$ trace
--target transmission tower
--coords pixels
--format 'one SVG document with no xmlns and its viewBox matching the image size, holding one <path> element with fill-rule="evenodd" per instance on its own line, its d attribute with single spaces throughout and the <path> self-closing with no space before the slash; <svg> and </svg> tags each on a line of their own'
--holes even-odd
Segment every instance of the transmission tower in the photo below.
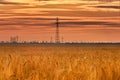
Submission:
<svg viewBox="0 0 120 80">
<path fill-rule="evenodd" d="M 53 43 L 53 37 L 51 35 L 50 43 Z"/>
<path fill-rule="evenodd" d="M 55 41 L 56 43 L 60 43 L 59 32 L 59 18 L 57 16 L 56 21 L 56 32 Z"/>
<path fill-rule="evenodd" d="M 13 36 L 15 37 L 10 37 L 10 42 L 13 43 L 18 43 L 18 36 Z"/>
</svg>

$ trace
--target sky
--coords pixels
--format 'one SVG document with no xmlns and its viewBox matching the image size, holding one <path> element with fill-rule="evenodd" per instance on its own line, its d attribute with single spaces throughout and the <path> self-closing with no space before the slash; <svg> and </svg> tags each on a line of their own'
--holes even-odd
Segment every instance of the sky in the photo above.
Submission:
<svg viewBox="0 0 120 80">
<path fill-rule="evenodd" d="M 64 41 L 75 42 L 120 42 L 120 1 L 118 0 L 0 0 L 0 41 L 9 41 L 11 36 L 19 36 L 19 41 L 50 41 L 51 37 L 53 38 L 53 42 L 55 40 L 56 20 L 57 16 L 59 19 L 60 41 L 63 38 Z"/>
</svg>

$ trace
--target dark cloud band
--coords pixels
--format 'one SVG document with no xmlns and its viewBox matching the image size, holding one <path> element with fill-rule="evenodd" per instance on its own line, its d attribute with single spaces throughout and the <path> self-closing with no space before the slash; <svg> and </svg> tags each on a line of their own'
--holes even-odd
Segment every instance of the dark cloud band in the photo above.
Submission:
<svg viewBox="0 0 120 80">
<path fill-rule="evenodd" d="M 120 6 L 96 6 L 94 7 L 101 8 L 111 8 L 116 9 L 120 9 Z"/>
<path fill-rule="evenodd" d="M 0 1 L 0 4 L 11 5 L 27 5 L 27 3 L 22 3 L 12 2 Z"/>
<path fill-rule="evenodd" d="M 28 26 L 26 27 L 33 26 L 37 26 L 41 27 L 42 25 L 42 27 L 46 26 L 44 27 L 49 26 L 47 27 L 55 26 L 55 24 L 56 18 L 10 18 L 6 19 L 0 19 L 0 26 L 13 26 L 11 25 L 15 26 L 13 25 L 18 26 L 25 26 L 23 27 Z M 66 27 L 70 26 L 68 27 L 73 27 L 74 25 L 74 27 L 76 26 L 79 27 L 77 26 L 82 27 L 80 25 L 88 26 L 95 25 L 100 25 L 112 27 L 120 27 L 120 24 L 119 23 L 104 21 L 77 21 L 73 19 L 71 19 L 61 18 L 59 24 L 63 26 L 60 27 L 64 26 L 63 27 L 67 26 Z"/>
</svg>

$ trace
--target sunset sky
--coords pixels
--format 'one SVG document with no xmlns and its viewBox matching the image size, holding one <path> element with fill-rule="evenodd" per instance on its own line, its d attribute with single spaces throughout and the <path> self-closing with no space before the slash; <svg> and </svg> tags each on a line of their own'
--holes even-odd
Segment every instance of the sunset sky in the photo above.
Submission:
<svg viewBox="0 0 120 80">
<path fill-rule="evenodd" d="M 0 41 L 4 40 L 5 41 L 9 41 L 10 36 L 19 36 L 19 41 L 35 41 L 33 40 L 40 41 L 50 41 L 51 37 L 55 38 L 55 27 L 56 17 L 59 17 L 60 25 L 60 37 L 64 37 L 64 41 L 81 42 L 120 42 L 120 1 L 118 0 L 0 0 Z"/>
</svg>

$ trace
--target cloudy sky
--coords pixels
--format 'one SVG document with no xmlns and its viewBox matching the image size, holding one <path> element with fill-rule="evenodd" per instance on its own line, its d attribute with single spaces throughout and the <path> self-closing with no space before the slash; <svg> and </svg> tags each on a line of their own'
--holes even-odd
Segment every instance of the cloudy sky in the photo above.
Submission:
<svg viewBox="0 0 120 80">
<path fill-rule="evenodd" d="M 75 41 L 90 42 L 96 42 L 94 41 L 101 42 L 120 42 L 120 1 L 118 0 L 0 0 L 0 41 L 4 40 L 8 41 L 10 36 L 17 36 L 17 34 L 20 38 L 19 41 L 32 41 L 34 40 L 39 41 L 44 41 L 42 40 L 49 41 L 51 37 L 55 38 L 55 27 L 56 17 L 59 17 L 60 27 L 60 37 L 64 37 L 64 41 L 72 41 L 77 42 Z"/>
</svg>

